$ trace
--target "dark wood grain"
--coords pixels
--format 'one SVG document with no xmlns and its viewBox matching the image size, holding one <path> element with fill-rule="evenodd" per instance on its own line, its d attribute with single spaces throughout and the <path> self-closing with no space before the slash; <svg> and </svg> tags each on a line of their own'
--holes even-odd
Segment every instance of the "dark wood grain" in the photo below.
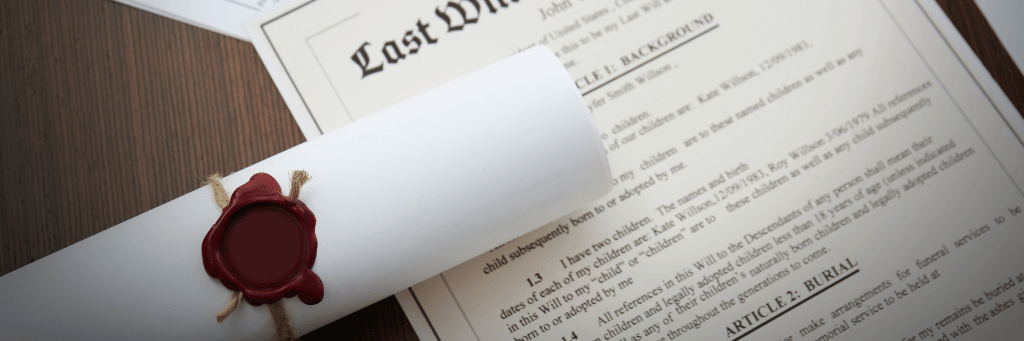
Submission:
<svg viewBox="0 0 1024 341">
<path fill-rule="evenodd" d="M 214 172 L 231 173 L 304 141 L 251 44 L 179 23 L 109 1 L 18 1 L 3 1 L 3 53 L 0 65 L 3 71 L 2 130 L 0 137 L 3 182 L 0 272 L 7 273 L 199 187 L 203 177 Z"/>
<path fill-rule="evenodd" d="M 231 173 L 302 142 L 303 138 L 251 44 L 105 0 L 0 0 L 0 276 L 200 187 L 201 178 L 214 172 Z M 972 1 L 939 0 L 943 8 L 1020 112 L 1024 101 L 1024 79 Z M 380 340 L 417 340 L 393 296 L 307 335 L 304 339 Z"/>
<path fill-rule="evenodd" d="M 305 141 L 251 44 L 106 0 L 0 0 L 0 161 L 0 276 L 200 187 L 201 179 L 214 172 L 231 173 Z M 343 319 L 304 339 L 383 340 L 418 340 L 393 296 Z"/>
<path fill-rule="evenodd" d="M 1019 113 L 1024 114 L 1024 77 L 974 1 L 948 0 L 938 0 L 937 2 L 992 76 L 1009 98 Z"/>
</svg>

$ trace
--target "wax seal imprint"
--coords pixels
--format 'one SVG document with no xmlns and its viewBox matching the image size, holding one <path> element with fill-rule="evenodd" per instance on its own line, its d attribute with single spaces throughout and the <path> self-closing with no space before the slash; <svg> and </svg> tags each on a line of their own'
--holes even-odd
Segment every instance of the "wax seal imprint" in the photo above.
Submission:
<svg viewBox="0 0 1024 341">
<path fill-rule="evenodd" d="M 321 279 L 311 270 L 316 258 L 317 242 L 315 231 L 316 217 L 303 202 L 294 197 L 283 196 L 278 182 L 267 173 L 256 173 L 246 183 L 235 190 L 219 218 L 209 231 L 202 244 L 203 267 L 210 276 L 219 279 L 228 289 L 239 291 L 250 304 L 257 305 L 276 302 L 284 297 L 298 296 L 302 302 L 310 305 L 319 303 L 323 299 L 324 291 Z"/>
</svg>

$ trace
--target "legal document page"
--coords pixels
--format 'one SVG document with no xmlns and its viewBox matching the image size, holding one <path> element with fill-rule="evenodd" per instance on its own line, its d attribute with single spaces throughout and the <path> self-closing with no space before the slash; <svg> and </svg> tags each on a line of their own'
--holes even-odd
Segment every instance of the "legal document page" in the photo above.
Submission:
<svg viewBox="0 0 1024 341">
<path fill-rule="evenodd" d="M 447 271 L 398 295 L 421 339 L 456 340 L 954 340 L 1004 339 L 1021 333 L 1024 314 L 1024 192 L 1024 145 L 1013 131 L 1021 126 L 1019 113 L 1000 105 L 1002 93 L 985 92 L 940 34 L 921 3 L 910 1 L 829 1 L 567 0 L 557 1 L 465 0 L 461 1 L 396 1 L 346 5 L 323 1 L 308 2 L 250 24 L 251 32 L 264 32 L 255 42 L 274 76 L 307 136 L 314 136 L 531 46 L 545 45 L 558 55 L 592 112 L 610 162 L 614 186 L 610 195 Z"/>
</svg>

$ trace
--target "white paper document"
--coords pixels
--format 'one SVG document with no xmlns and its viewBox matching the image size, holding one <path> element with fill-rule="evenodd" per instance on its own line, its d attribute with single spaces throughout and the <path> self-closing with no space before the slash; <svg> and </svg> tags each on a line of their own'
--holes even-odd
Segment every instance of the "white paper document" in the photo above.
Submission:
<svg viewBox="0 0 1024 341">
<path fill-rule="evenodd" d="M 306 136 L 313 137 L 530 46 L 545 45 L 555 51 L 592 112 L 610 162 L 614 187 L 609 195 L 397 295 L 421 340 L 906 340 L 986 340 L 1019 338 L 1024 318 L 1024 144 L 1018 134 L 1023 120 L 960 41 L 940 33 L 935 4 L 927 1 L 799 1 L 598 0 L 524 1 L 500 0 L 347 2 L 319 0 L 296 4 L 249 22 L 246 27 Z"/>
<path fill-rule="evenodd" d="M 268 10 L 285 1 L 279 0 L 112 0 L 114 1 L 195 26 L 226 35 L 245 41 L 250 41 L 245 33 L 242 24 L 244 20 L 261 12 Z"/>
</svg>

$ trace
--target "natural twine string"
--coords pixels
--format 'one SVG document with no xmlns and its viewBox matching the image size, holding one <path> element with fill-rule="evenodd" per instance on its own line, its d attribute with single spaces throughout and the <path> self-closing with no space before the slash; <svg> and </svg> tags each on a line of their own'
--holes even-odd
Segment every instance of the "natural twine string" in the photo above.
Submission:
<svg viewBox="0 0 1024 341">
<path fill-rule="evenodd" d="M 220 181 L 222 177 L 219 173 L 215 173 L 210 175 L 204 185 L 209 184 L 213 192 L 215 204 L 216 203 L 222 211 L 229 203 L 229 198 L 223 186 Z"/>
<path fill-rule="evenodd" d="M 282 299 L 269 304 L 268 305 L 274 324 L 276 331 L 277 340 L 288 341 L 295 340 L 290 317 L 286 309 L 284 308 Z"/>
<path fill-rule="evenodd" d="M 296 339 L 293 331 L 290 317 L 281 300 L 268 304 L 268 305 L 275 328 L 277 339 L 284 341 L 291 341 Z M 213 191 L 214 201 L 222 210 L 229 204 L 229 197 L 221 182 L 222 176 L 216 173 L 209 176 L 205 184 L 209 184 Z M 290 189 L 287 199 L 293 203 L 297 201 L 302 186 L 311 180 L 311 176 L 305 170 L 297 170 L 292 173 L 290 185 Z M 243 296 L 241 292 L 235 291 L 232 295 L 227 306 L 220 312 L 216 314 L 217 323 L 221 323 L 240 306 Z"/>
<path fill-rule="evenodd" d="M 234 291 L 232 295 L 228 305 L 220 312 L 216 314 L 216 319 L 218 323 L 222 323 L 240 304 L 243 297 L 242 293 L 238 291 Z"/>
<path fill-rule="evenodd" d="M 290 191 L 288 196 L 288 200 L 294 203 L 298 200 L 298 198 L 301 187 L 311 180 L 311 176 L 306 171 L 302 170 L 297 170 L 292 173 L 291 183 L 290 186 Z"/>
</svg>

